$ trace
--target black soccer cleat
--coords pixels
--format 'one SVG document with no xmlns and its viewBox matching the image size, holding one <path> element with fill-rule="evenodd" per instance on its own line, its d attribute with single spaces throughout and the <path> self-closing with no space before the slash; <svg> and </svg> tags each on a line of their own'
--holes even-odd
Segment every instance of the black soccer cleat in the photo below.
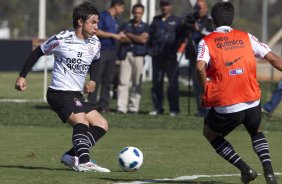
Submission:
<svg viewBox="0 0 282 184">
<path fill-rule="evenodd" d="M 255 179 L 257 176 L 256 170 L 255 172 L 253 169 L 249 168 L 247 169 L 246 170 L 241 172 L 241 180 L 242 184 L 249 184 L 251 180 L 252 181 L 255 180 Z"/>
<path fill-rule="evenodd" d="M 265 179 L 267 184 L 278 184 L 276 177 L 275 178 L 274 174 L 265 174 Z"/>
</svg>

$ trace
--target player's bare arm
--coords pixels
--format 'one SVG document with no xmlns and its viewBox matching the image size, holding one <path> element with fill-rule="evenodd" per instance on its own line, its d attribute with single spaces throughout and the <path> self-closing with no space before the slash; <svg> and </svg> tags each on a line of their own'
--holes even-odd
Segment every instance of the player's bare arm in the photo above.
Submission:
<svg viewBox="0 0 282 184">
<path fill-rule="evenodd" d="M 202 60 L 198 60 L 196 64 L 196 69 L 197 79 L 200 85 L 200 88 L 201 94 L 205 94 L 205 87 L 207 75 L 206 72 L 206 62 Z"/>
<path fill-rule="evenodd" d="M 207 78 L 206 69 L 206 62 L 202 60 L 198 60 L 196 64 L 196 73 L 198 82 L 200 85 L 200 93 L 199 97 L 198 97 L 202 105 L 202 99 L 205 94 L 205 87 Z"/>
<path fill-rule="evenodd" d="M 270 51 L 270 52 L 267 53 L 264 58 L 266 60 L 274 67 L 280 71 L 282 71 L 282 57 L 277 56 L 276 54 Z"/>
</svg>

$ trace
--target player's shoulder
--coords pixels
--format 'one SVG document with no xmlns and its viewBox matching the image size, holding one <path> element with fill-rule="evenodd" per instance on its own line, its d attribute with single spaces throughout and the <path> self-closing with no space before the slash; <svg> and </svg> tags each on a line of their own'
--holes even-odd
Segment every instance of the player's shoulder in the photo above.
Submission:
<svg viewBox="0 0 282 184">
<path fill-rule="evenodd" d="M 90 43 L 95 45 L 96 44 L 100 44 L 100 42 L 99 38 L 95 35 L 89 38 L 88 39 Z"/>
<path fill-rule="evenodd" d="M 66 39 L 73 38 L 74 32 L 74 31 L 69 30 L 66 30 L 62 31 L 54 36 L 59 40 L 63 40 Z"/>
</svg>

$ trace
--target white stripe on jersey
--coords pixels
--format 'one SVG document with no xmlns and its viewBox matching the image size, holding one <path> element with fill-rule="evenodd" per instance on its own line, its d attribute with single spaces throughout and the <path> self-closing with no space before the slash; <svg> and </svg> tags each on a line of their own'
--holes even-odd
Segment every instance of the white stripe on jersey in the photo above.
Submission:
<svg viewBox="0 0 282 184">
<path fill-rule="evenodd" d="M 45 55 L 49 55 L 54 54 L 55 63 L 52 74 L 52 81 L 49 87 L 53 89 L 67 91 L 83 91 L 83 87 L 87 73 L 89 69 L 91 62 L 100 58 L 100 52 L 101 44 L 97 36 L 94 36 L 85 40 L 82 40 L 76 37 L 75 32 L 66 30 L 61 32 L 58 34 L 53 36 L 43 43 L 41 45 L 41 49 Z"/>
</svg>

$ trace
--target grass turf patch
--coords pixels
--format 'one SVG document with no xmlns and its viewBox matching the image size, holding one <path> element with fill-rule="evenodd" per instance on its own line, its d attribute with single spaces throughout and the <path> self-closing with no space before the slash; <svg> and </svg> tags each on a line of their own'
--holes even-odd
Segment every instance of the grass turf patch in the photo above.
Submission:
<svg viewBox="0 0 282 184">
<path fill-rule="evenodd" d="M 19 127 L 1 126 L 0 131 L 0 145 L 1 149 L 0 156 L 0 179 L 2 184 L 21 183 L 85 183 L 89 182 L 94 183 L 113 183 L 122 181 L 127 182 L 139 180 L 140 181 L 167 178 L 174 178 L 179 176 L 226 174 L 239 174 L 239 171 L 230 165 L 224 160 L 217 155 L 201 134 L 201 130 L 173 130 L 151 129 L 129 129 L 112 128 L 106 135 L 91 151 L 92 158 L 99 164 L 108 168 L 113 172 L 107 174 L 97 173 L 79 173 L 71 171 L 60 163 L 60 157 L 71 145 L 71 128 L 63 127 L 59 128 L 18 126 Z M 250 139 L 245 131 L 238 130 L 227 137 L 242 158 L 261 174 L 262 172 L 261 166 L 258 159 L 252 149 Z M 130 173 L 120 171 L 117 162 L 117 154 L 124 146 L 137 146 L 144 154 L 144 164 L 138 172 Z M 278 146 L 281 136 L 281 132 L 273 132 L 265 134 L 269 141 L 274 168 L 276 172 L 282 172 L 281 155 L 282 148 Z M 203 183 L 207 184 L 216 183 L 226 183 L 235 184 L 239 182 L 240 176 L 232 176 L 228 177 L 200 178 L 192 181 L 164 182 L 165 183 Z M 260 175 L 255 183 L 265 183 L 263 177 Z"/>
</svg>

